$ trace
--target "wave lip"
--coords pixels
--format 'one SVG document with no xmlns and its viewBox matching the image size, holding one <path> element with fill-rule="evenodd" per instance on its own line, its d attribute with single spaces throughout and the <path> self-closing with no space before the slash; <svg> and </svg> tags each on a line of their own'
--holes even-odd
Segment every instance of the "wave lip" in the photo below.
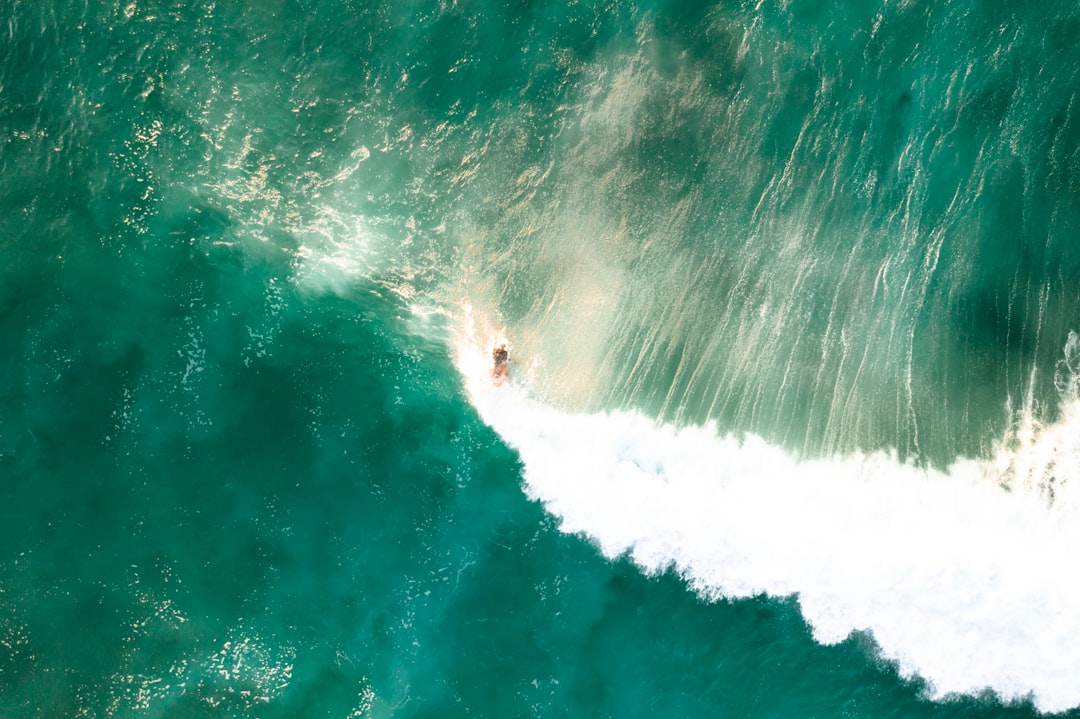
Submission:
<svg viewBox="0 0 1080 719">
<path fill-rule="evenodd" d="M 1048 507 L 1043 495 L 1021 489 L 1008 493 L 995 481 L 993 461 L 959 460 L 946 471 L 914 467 L 884 453 L 802 461 L 757 437 L 719 436 L 712 426 L 677 429 L 634 413 L 572 414 L 533 400 L 519 383 L 492 388 L 483 353 L 471 346 L 459 346 L 459 364 L 481 416 L 521 455 L 527 493 L 560 518 L 562 531 L 588 535 L 608 558 L 628 554 L 647 573 L 674 567 L 696 591 L 707 597 L 796 596 L 817 641 L 836 644 L 858 630 L 871 633 L 885 658 L 896 662 L 902 675 L 925 678 L 933 698 L 991 690 L 1005 700 L 1030 699 L 1041 712 L 1058 712 L 1080 705 L 1080 688 L 1074 669 L 1080 665 L 1080 608 L 1072 575 L 1072 551 L 1080 542 L 1073 511 Z"/>
</svg>

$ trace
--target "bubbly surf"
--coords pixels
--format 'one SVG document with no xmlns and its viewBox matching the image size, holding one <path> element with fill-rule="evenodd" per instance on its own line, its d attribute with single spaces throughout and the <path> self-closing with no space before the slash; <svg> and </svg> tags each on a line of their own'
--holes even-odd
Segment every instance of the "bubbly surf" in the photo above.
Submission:
<svg viewBox="0 0 1080 719">
<path fill-rule="evenodd" d="M 532 398 L 525 379 L 493 387 L 485 338 L 478 338 L 468 310 L 466 330 L 457 344 L 458 364 L 480 415 L 522 456 L 526 492 L 558 517 L 564 532 L 585 534 L 610 558 L 627 555 L 649 574 L 673 568 L 706 598 L 795 595 L 817 640 L 831 645 L 858 631 L 869 632 L 887 660 L 896 663 L 903 675 L 923 678 L 934 698 L 992 690 L 1006 700 L 1031 699 L 1042 712 L 1061 712 L 1080 703 L 1075 667 L 1080 659 L 1080 610 L 1069 566 L 1080 537 L 1075 505 L 1063 500 L 1050 505 L 1035 481 L 1006 492 L 1003 467 L 1046 468 L 1048 451 L 1062 469 L 1077 466 L 1077 430 L 1075 397 L 1058 425 L 996 459 L 960 459 L 944 470 L 918 467 L 884 451 L 803 461 L 756 436 L 719 435 L 713 425 L 677 428 L 632 412 L 583 414 L 561 410 Z"/>
</svg>

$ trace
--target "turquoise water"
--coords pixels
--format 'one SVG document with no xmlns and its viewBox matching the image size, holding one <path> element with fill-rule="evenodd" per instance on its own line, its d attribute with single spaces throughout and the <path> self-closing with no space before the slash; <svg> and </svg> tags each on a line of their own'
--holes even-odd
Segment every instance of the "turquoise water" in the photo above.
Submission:
<svg viewBox="0 0 1080 719">
<path fill-rule="evenodd" d="M 0 2 L 0 520 L 0 717 L 777 717 L 1026 717 L 1080 707 L 1080 614 L 1071 549 L 1080 539 L 1080 115 L 1080 12 L 1072 3 L 789 3 L 201 2 Z M 497 338 L 511 344 L 511 381 L 491 388 L 486 357 Z"/>
</svg>

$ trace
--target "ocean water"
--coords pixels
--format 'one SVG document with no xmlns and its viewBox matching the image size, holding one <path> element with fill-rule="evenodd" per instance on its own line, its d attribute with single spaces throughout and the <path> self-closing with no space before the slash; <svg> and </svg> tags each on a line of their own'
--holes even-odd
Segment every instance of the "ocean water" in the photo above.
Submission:
<svg viewBox="0 0 1080 719">
<path fill-rule="evenodd" d="M 1080 228 L 1080 7 L 1064 2 L 775 1 L 495 2 L 488 0 L 0 1 L 0 717 L 989 717 L 1080 716 Z M 490 351 L 500 341 L 511 347 L 509 381 L 492 385 Z"/>
</svg>

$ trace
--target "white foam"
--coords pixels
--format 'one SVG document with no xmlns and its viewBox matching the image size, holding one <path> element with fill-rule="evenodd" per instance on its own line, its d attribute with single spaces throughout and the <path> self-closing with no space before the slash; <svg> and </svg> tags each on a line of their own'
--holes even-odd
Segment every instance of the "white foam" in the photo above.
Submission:
<svg viewBox="0 0 1080 719">
<path fill-rule="evenodd" d="M 1041 711 L 1056 712 L 1080 705 L 1080 595 L 1073 557 L 1080 538 L 1075 512 L 1050 507 L 1041 493 L 1001 488 L 993 461 L 960 460 L 946 472 L 917 468 L 882 453 L 803 462 L 758 438 L 720 437 L 712 427 L 674 429 L 633 413 L 571 414 L 537 402 L 513 379 L 501 388 L 491 386 L 488 355 L 471 339 L 458 346 L 459 365 L 481 416 L 522 456 L 527 493 L 560 518 L 563 531 L 588 535 L 609 558 L 627 553 L 648 573 L 674 566 L 696 590 L 708 596 L 796 595 L 817 641 L 835 644 L 857 630 L 870 630 L 885 656 L 897 662 L 903 675 L 919 675 L 930 683 L 932 696 L 977 693 L 989 687 L 1005 699 L 1031 697 Z"/>
</svg>

